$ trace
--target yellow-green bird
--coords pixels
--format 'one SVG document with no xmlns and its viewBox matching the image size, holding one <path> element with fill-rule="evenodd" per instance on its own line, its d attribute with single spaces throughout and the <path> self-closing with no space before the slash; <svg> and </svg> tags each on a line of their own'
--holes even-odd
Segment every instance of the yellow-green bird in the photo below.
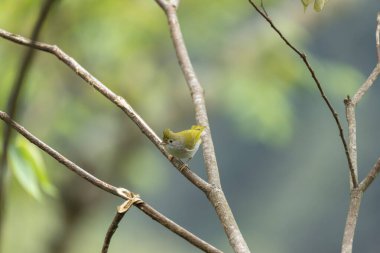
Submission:
<svg viewBox="0 0 380 253">
<path fill-rule="evenodd" d="M 204 126 L 194 125 L 190 128 L 192 129 L 185 130 L 178 132 L 174 132 L 169 129 L 165 129 L 163 132 L 163 144 L 167 152 L 168 152 L 175 157 L 181 159 L 186 159 L 186 163 L 188 163 L 197 151 L 201 143 L 201 135 L 205 128 Z"/>
</svg>

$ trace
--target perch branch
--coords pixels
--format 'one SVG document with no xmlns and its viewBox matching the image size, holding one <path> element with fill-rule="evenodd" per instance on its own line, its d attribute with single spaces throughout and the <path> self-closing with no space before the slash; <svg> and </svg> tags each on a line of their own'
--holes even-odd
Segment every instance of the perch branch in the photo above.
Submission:
<svg viewBox="0 0 380 253">
<path fill-rule="evenodd" d="M 311 75 L 317 87 L 320 94 L 332 115 L 334 119 L 338 129 L 340 138 L 343 145 L 349 169 L 352 184 L 355 188 L 358 186 L 358 182 L 357 177 L 355 173 L 351 157 L 348 150 L 348 146 L 344 136 L 343 128 L 338 115 L 324 92 L 320 82 L 315 73 L 308 60 L 306 55 L 295 47 L 293 44 L 288 41 L 278 28 L 277 28 L 269 17 L 265 12 L 261 11 L 252 0 L 248 0 L 253 7 L 269 24 L 285 43 L 288 46 L 302 59 Z"/>
<path fill-rule="evenodd" d="M 0 111 L 0 117 L 5 123 L 9 125 L 20 134 L 24 136 L 30 142 L 38 147 L 57 161 L 76 174 L 99 188 L 105 191 L 122 198 L 128 200 L 124 194 L 121 194 L 120 188 L 116 187 L 101 180 L 96 177 L 85 170 L 40 140 L 28 131 L 25 128 L 14 121 L 4 112 Z M 136 202 L 134 205 L 139 209 L 162 225 L 183 238 L 193 245 L 206 252 L 216 252 L 220 253 L 221 251 L 204 241 L 166 217 L 145 202 Z"/>
<path fill-rule="evenodd" d="M 162 143 L 160 139 L 157 135 L 134 109 L 127 102 L 123 97 L 117 95 L 93 76 L 78 63 L 57 46 L 30 40 L 19 35 L 13 34 L 2 29 L 0 29 L 0 37 L 21 45 L 32 47 L 32 48 L 50 53 L 54 55 L 71 69 L 87 83 L 94 88 L 118 107 L 137 125 L 142 132 L 181 173 L 192 183 L 204 192 L 211 188 L 210 184 L 209 184 L 188 168 L 183 169 L 183 163 L 177 159 L 171 159 L 171 157 L 165 150 L 161 144 Z"/>
<path fill-rule="evenodd" d="M 177 9 L 179 5 L 179 1 L 174 0 L 168 1 L 160 0 L 156 0 L 157 4 L 162 8 L 166 15 L 172 40 L 179 64 L 191 94 L 195 109 L 196 119 L 198 124 L 206 127 L 205 135 L 202 136 L 202 143 L 204 160 L 208 178 L 208 182 L 213 186 L 209 191 L 205 192 L 210 201 L 214 207 L 219 218 L 222 223 L 230 244 L 235 252 L 250 252 L 248 246 L 245 241 L 234 218 L 233 214 L 221 187 L 218 167 L 208 119 L 204 95 L 204 91 L 198 79 L 190 59 L 184 40 L 177 15 Z"/>
</svg>

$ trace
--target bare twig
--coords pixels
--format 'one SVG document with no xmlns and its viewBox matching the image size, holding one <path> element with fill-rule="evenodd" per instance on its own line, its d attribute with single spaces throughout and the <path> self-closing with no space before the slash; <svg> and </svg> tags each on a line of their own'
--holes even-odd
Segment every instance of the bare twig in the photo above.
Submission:
<svg viewBox="0 0 380 253">
<path fill-rule="evenodd" d="M 32 48 L 28 48 L 25 52 L 21 61 L 16 78 L 12 86 L 12 90 L 9 98 L 6 110 L 12 118 L 15 118 L 17 111 L 18 100 L 26 77 L 31 65 L 35 52 Z M 5 213 L 5 195 L 4 178 L 6 173 L 8 152 L 8 148 L 10 143 L 11 135 L 11 128 L 6 125 L 3 130 L 2 153 L 0 159 L 0 241 L 1 243 L 2 235 L 3 221 Z M 38 37 L 42 28 L 42 27 L 55 0 L 47 0 L 42 3 L 40 11 L 37 19 L 33 27 L 31 35 L 32 40 L 36 40 Z"/>
<path fill-rule="evenodd" d="M 116 94 L 93 76 L 78 63 L 57 46 L 30 40 L 22 36 L 10 33 L 0 28 L 0 36 L 15 43 L 31 47 L 35 49 L 51 53 L 73 70 L 78 75 L 85 81 L 93 87 L 109 100 L 121 109 L 140 129 L 144 135 L 146 135 L 161 152 L 187 179 L 204 192 L 211 188 L 211 185 L 205 181 L 196 174 L 186 167 L 186 169 L 183 169 L 184 163 L 177 159 L 171 159 L 171 156 L 165 150 L 161 144 L 162 143 L 160 139 L 157 135 L 134 109 L 127 102 L 124 98 Z"/>
<path fill-rule="evenodd" d="M 184 41 L 176 11 L 179 5 L 179 1 L 173 0 L 171 1 L 157 0 L 156 1 L 166 14 L 169 26 L 171 36 L 179 63 L 190 91 L 195 109 L 196 119 L 198 124 L 206 127 L 206 133 L 202 138 L 203 155 L 209 183 L 213 186 L 209 191 L 205 192 L 210 201 L 214 207 L 219 218 L 222 223 L 230 244 L 235 252 L 250 252 L 248 246 L 245 241 L 234 218 L 233 214 L 221 187 L 219 172 L 209 125 L 203 89 L 199 82 L 193 67 Z"/>
<path fill-rule="evenodd" d="M 126 213 L 125 212 L 123 213 L 116 212 L 116 213 L 112 222 L 106 234 L 101 253 L 107 253 L 110 243 L 111 240 L 113 235 L 116 231 L 120 222 Z"/>
<path fill-rule="evenodd" d="M 366 177 L 362 181 L 359 185 L 359 187 L 363 192 L 366 191 L 366 190 L 374 180 L 379 172 L 380 172 L 380 158 L 379 158 L 374 165 Z"/>
<path fill-rule="evenodd" d="M 116 187 L 101 180 L 85 170 L 40 140 L 20 125 L 14 121 L 4 112 L 0 111 L 0 118 L 28 140 L 52 157 L 57 161 L 81 177 L 97 187 L 116 196 L 126 199 L 124 195 L 120 193 L 120 188 Z M 153 219 L 170 230 L 183 238 L 193 245 L 206 252 L 215 252 L 219 253 L 222 252 L 193 234 L 169 219 L 156 210 L 145 202 L 133 204 L 138 208 Z"/>
<path fill-rule="evenodd" d="M 377 78 L 380 73 L 380 63 L 379 61 L 367 79 L 358 90 L 353 97 L 351 103 L 352 101 L 353 106 L 356 106 L 363 96 L 373 84 L 374 82 Z"/>
<path fill-rule="evenodd" d="M 263 0 L 261 0 L 260 3 L 260 7 L 262 8 L 263 12 L 267 17 L 268 15 L 268 14 L 266 10 L 264 5 Z"/>
<path fill-rule="evenodd" d="M 154 210 L 151 206 L 147 205 L 144 205 L 140 206 L 139 204 L 138 208 L 142 211 L 149 215 L 150 217 L 158 222 L 162 225 L 169 229 L 173 232 L 182 237 L 186 240 L 190 242 L 192 244 L 205 252 L 214 253 L 221 253 L 223 252 L 204 241 L 198 238 L 197 237 L 178 225 L 158 212 L 153 212 Z"/>
<path fill-rule="evenodd" d="M 270 18 L 264 12 L 260 10 L 252 0 L 248 0 L 249 2 L 254 8 L 270 25 L 273 29 L 280 37 L 286 44 L 288 46 L 302 59 L 310 73 L 313 79 L 317 86 L 319 92 L 332 115 L 334 119 L 338 129 L 340 138 L 343 145 L 346 157 L 348 164 L 350 175 L 352 183 L 355 188 L 358 186 L 358 181 L 353 167 L 352 158 L 351 158 L 348 150 L 348 146 L 344 136 L 343 128 L 338 115 L 329 100 L 325 94 L 320 82 L 315 73 L 308 60 L 306 55 L 295 47 L 292 43 L 289 42 L 281 32 L 274 24 Z"/>
</svg>

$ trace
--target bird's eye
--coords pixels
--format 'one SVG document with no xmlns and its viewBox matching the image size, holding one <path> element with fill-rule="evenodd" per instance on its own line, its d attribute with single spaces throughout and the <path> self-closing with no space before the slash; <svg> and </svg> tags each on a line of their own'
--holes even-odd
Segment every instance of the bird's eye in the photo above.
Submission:
<svg viewBox="0 0 380 253">
<path fill-rule="evenodd" d="M 170 138 L 169 143 L 173 143 L 173 140 L 171 139 Z"/>
</svg>

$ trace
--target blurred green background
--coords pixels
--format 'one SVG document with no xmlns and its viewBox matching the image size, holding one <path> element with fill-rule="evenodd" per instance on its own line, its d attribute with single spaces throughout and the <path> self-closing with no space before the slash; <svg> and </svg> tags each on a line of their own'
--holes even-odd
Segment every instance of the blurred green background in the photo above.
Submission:
<svg viewBox="0 0 380 253">
<path fill-rule="evenodd" d="M 241 230 L 253 252 L 281 253 L 308 252 L 339 252 L 348 205 L 348 169 L 336 126 L 301 60 L 288 48 L 246 1 L 222 1 L 182 0 L 179 12 L 179 17 L 188 49 L 199 78 L 205 90 L 208 111 L 223 187 Z M 203 194 L 180 175 L 125 115 L 52 55 L 38 52 L 25 84 L 17 120 L 35 135 L 90 172 L 116 186 L 122 186 L 140 194 L 144 200 L 173 220 L 225 252 L 232 252 L 215 212 Z M 166 126 L 179 131 L 195 123 L 191 98 L 175 57 L 164 14 L 154 1 L 61 0 L 56 3 L 45 24 L 39 40 L 57 45 L 116 93 L 124 97 L 159 135 Z M 43 153 L 48 175 L 58 191 L 55 197 L 44 194 L 38 200 L 25 190 L 10 170 L 7 176 L 7 202 L 3 238 L 1 248 L 5 253 L 22 252 L 38 253 L 53 252 L 100 252 L 105 233 L 121 200 L 100 190 L 72 173 Z M 267 10 L 276 24 L 291 41 L 307 54 L 330 99 L 345 124 L 343 99 L 357 89 L 376 64 L 375 32 L 378 1 L 331 0 L 320 14 L 310 8 L 305 12 L 300 1 L 265 1 Z M 125 217 L 111 244 L 110 252 L 200 252 L 134 208 Z M 357 108 L 359 169 L 362 179 L 379 156 L 379 90 L 376 83 Z M 378 240 L 380 233 L 379 203 L 380 183 L 376 181 L 365 194 L 360 213 L 354 244 L 354 252 L 379 252 Z M 0 28 L 29 37 L 42 1 L 24 0 L 0 0 Z M 0 38 L 0 110 L 4 110 L 21 58 L 26 48 Z M 206 177 L 200 151 L 190 164 L 193 170 Z"/>
</svg>

